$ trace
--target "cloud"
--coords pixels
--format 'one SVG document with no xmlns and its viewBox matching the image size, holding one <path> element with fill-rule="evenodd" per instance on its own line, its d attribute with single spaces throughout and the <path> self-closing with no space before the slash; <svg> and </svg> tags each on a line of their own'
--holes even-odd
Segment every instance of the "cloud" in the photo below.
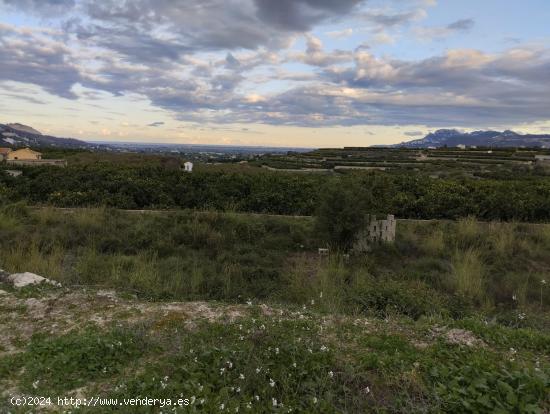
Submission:
<svg viewBox="0 0 550 414">
<path fill-rule="evenodd" d="M 146 126 L 150 127 L 159 127 L 164 125 L 165 123 L 160 121 L 156 121 L 156 122 L 151 123 Z"/>
<path fill-rule="evenodd" d="M 2 53 L 0 68 L 0 80 L 35 84 L 40 86 L 52 94 L 71 99 L 77 98 L 71 90 L 72 86 L 82 80 L 81 74 L 76 66 L 70 62 L 70 50 L 60 41 L 50 37 L 44 37 L 40 31 L 34 31 L 26 29 L 19 29 L 13 26 L 0 23 L 0 49 Z"/>
<path fill-rule="evenodd" d="M 0 0 L 0 5 L 3 4 L 9 8 L 26 12 L 50 17 L 57 16 L 61 13 L 65 13 L 76 5 L 75 0 Z"/>
<path fill-rule="evenodd" d="M 272 25 L 283 30 L 303 32 L 308 31 L 316 24 L 324 20 L 349 13 L 353 8 L 362 2 L 361 0 L 279 0 L 275 1 L 271 0 L 254 0 L 257 7 L 257 16 L 264 22 Z"/>
<path fill-rule="evenodd" d="M 373 44 L 393 41 L 397 31 L 391 29 L 423 19 L 422 9 L 399 12 L 363 9 L 361 0 L 201 0 L 164 0 L 104 1 L 78 0 L 60 28 L 23 28 L 0 23 L 0 47 L 3 55 L 0 67 L 0 80 L 38 85 L 51 94 L 74 100 L 99 90 L 98 99 L 131 94 L 171 113 L 174 118 L 192 122 L 225 124 L 254 122 L 277 125 L 322 126 L 353 125 L 400 125 L 455 126 L 492 125 L 530 122 L 547 119 L 550 105 L 550 49 L 517 46 L 500 53 L 487 53 L 473 49 L 453 49 L 425 59 L 404 60 L 389 56 L 379 56 L 366 43 L 349 50 L 328 49 L 310 30 L 353 13 L 357 21 L 367 24 L 369 39 Z M 461 19 L 440 28 L 422 28 L 433 31 L 431 37 L 469 31 L 475 23 L 470 19 Z M 26 4 L 44 13 L 62 4 L 63 0 L 42 2 L 23 0 Z M 302 37 L 306 40 L 305 50 L 285 50 L 291 41 Z M 158 120 L 151 127 L 164 125 Z"/>
<path fill-rule="evenodd" d="M 409 137 L 413 137 L 424 136 L 424 133 L 421 131 L 407 131 L 403 134 Z"/>
<path fill-rule="evenodd" d="M 424 19 L 427 15 L 424 9 L 417 9 L 415 10 L 396 13 L 389 13 L 382 11 L 369 11 L 359 14 L 362 20 L 374 25 L 380 29 L 385 29 L 406 24 L 418 20 Z"/>
<path fill-rule="evenodd" d="M 331 31 L 326 33 L 329 37 L 337 39 L 347 38 L 353 35 L 354 31 L 353 32 L 353 28 L 349 28 L 345 29 L 336 31 Z"/>
<path fill-rule="evenodd" d="M 468 19 L 461 19 L 451 23 L 445 26 L 429 27 L 423 27 L 415 29 L 415 32 L 418 37 L 425 40 L 431 40 L 435 39 L 444 38 L 458 33 L 462 33 L 470 31 L 475 25 L 475 21 L 470 18 Z"/>
<path fill-rule="evenodd" d="M 342 63 L 349 62 L 352 60 L 353 56 L 352 52 L 340 50 L 336 50 L 329 52 L 325 52 L 323 49 L 323 44 L 319 38 L 308 34 L 306 37 L 306 41 L 307 47 L 305 53 L 296 53 L 290 54 L 290 59 L 296 60 L 309 65 L 322 67 Z"/>
<path fill-rule="evenodd" d="M 307 32 L 315 25 L 330 20 L 335 20 L 344 16 L 365 0 L 262 0 L 183 0 L 176 2 L 172 0 L 136 0 L 130 1 L 104 0 L 100 2 L 89 0 L 81 0 L 81 7 L 85 12 L 85 18 L 74 18 L 67 22 L 65 29 L 83 41 L 88 41 L 114 51 L 135 62 L 150 62 L 161 60 L 179 60 L 182 56 L 203 51 L 235 50 L 244 49 L 254 50 L 263 47 L 275 50 L 287 47 L 295 34 Z"/>
</svg>

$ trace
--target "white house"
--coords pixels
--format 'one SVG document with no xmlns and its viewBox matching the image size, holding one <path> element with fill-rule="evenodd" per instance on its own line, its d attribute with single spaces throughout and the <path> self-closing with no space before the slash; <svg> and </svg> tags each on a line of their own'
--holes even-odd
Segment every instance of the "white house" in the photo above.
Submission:
<svg viewBox="0 0 550 414">
<path fill-rule="evenodd" d="M 190 173 L 192 172 L 193 168 L 193 163 L 191 162 L 185 162 L 184 165 L 184 171 Z"/>
</svg>

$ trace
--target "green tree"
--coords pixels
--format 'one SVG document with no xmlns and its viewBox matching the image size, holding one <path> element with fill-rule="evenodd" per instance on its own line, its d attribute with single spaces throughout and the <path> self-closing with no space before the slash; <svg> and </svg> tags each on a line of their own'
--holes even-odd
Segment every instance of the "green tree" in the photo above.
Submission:
<svg viewBox="0 0 550 414">
<path fill-rule="evenodd" d="M 324 189 L 320 197 L 319 207 L 316 212 L 316 228 L 322 238 L 327 241 L 331 247 L 342 251 L 346 251 L 350 249 L 355 241 L 359 232 L 363 229 L 366 224 L 367 215 L 373 204 L 373 199 L 369 192 L 365 191 L 365 188 L 359 185 L 356 180 L 350 179 L 342 179 L 330 182 Z"/>
</svg>

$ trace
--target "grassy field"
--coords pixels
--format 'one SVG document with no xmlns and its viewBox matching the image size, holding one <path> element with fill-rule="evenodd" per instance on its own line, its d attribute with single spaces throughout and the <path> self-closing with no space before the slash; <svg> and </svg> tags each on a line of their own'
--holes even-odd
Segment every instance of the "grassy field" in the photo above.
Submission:
<svg viewBox="0 0 550 414">
<path fill-rule="evenodd" d="M 328 257 L 318 257 L 317 248 L 323 245 L 315 236 L 313 219 L 185 211 L 166 213 L 133 213 L 104 209 L 65 211 L 10 205 L 0 210 L 0 266 L 10 272 L 31 271 L 61 282 L 64 288 L 27 288 L 17 291 L 6 285 L 0 286 L 0 330 L 0 386 L 5 396 L 20 393 L 39 395 L 174 398 L 181 395 L 194 403 L 178 409 L 118 408 L 118 412 L 331 412 L 547 412 L 550 408 L 550 256 L 550 226 L 512 223 L 482 223 L 474 220 L 421 222 L 399 221 L 396 244 L 379 246 L 366 255 L 348 258 L 335 252 Z M 114 412 L 114 408 L 81 407 L 79 412 Z M 23 413 L 1 401 L 0 409 Z"/>
</svg>

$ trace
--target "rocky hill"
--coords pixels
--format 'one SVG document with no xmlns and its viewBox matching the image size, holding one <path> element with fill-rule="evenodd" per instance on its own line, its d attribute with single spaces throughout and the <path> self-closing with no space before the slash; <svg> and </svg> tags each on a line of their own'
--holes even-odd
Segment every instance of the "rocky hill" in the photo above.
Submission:
<svg viewBox="0 0 550 414">
<path fill-rule="evenodd" d="M 502 147 L 535 147 L 550 148 L 550 134 L 539 135 L 529 134 L 519 134 L 513 131 L 507 130 L 502 132 L 489 130 L 485 131 L 481 130 L 468 133 L 453 129 L 441 129 L 427 135 L 423 138 L 394 145 L 393 147 L 422 148 L 433 147 L 453 147 L 461 144 L 469 146 Z"/>
<path fill-rule="evenodd" d="M 21 147 L 25 146 L 40 147 L 47 147 L 93 149 L 100 147 L 102 145 L 88 143 L 83 141 L 71 138 L 60 138 L 42 134 L 38 131 L 28 126 L 20 124 L 0 124 L 0 146 L 4 146 Z"/>
</svg>

